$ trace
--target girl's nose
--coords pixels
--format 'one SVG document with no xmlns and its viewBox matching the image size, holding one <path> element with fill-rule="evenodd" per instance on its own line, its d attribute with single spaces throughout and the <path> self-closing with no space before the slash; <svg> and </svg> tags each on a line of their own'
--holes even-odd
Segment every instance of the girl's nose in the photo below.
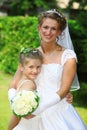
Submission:
<svg viewBox="0 0 87 130">
<path fill-rule="evenodd" d="M 33 71 L 35 73 L 39 72 L 38 71 L 37 68 L 34 68 Z"/>
</svg>

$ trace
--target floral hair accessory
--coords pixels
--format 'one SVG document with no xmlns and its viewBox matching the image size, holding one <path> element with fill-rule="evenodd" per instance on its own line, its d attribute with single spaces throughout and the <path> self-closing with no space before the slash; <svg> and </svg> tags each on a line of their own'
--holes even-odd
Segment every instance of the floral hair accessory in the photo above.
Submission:
<svg viewBox="0 0 87 130">
<path fill-rule="evenodd" d="M 31 49 L 29 48 L 25 48 L 23 47 L 20 52 L 20 53 L 24 53 L 25 54 L 31 51 Z"/>
<path fill-rule="evenodd" d="M 35 48 L 31 49 L 33 48 L 22 48 L 20 52 L 21 53 L 25 54 L 34 53 L 38 53 L 39 52 L 38 49 L 33 49 Z"/>
</svg>

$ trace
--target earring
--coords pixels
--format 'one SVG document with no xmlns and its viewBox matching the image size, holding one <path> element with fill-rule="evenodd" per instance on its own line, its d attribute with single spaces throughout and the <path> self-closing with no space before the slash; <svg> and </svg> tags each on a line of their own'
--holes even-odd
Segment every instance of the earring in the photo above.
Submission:
<svg viewBox="0 0 87 130">
<path fill-rule="evenodd" d="M 66 32 L 62 32 L 62 34 L 60 36 L 60 40 L 64 39 L 65 33 Z"/>
<path fill-rule="evenodd" d="M 56 37 L 56 41 L 58 44 L 59 38 L 59 36 Z"/>
</svg>

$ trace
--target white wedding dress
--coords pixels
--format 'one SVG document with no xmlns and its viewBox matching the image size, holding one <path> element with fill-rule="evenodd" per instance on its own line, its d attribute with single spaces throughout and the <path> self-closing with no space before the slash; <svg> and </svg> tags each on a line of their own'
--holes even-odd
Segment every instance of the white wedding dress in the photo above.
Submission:
<svg viewBox="0 0 87 130">
<path fill-rule="evenodd" d="M 87 128 L 85 124 L 84 124 L 82 120 L 77 113 L 73 106 L 66 101 L 66 98 L 65 98 L 59 102 L 57 102 L 57 98 L 55 97 L 56 91 L 60 88 L 62 73 L 63 67 L 68 58 L 76 58 L 76 56 L 74 52 L 68 49 L 67 49 L 63 52 L 61 60 L 61 64 L 52 63 L 50 64 L 44 64 L 43 63 L 41 72 L 39 75 L 36 81 L 37 87 L 38 92 L 41 98 L 41 102 L 36 112 L 37 113 L 38 113 L 36 117 L 31 119 L 27 120 L 23 118 L 22 118 L 20 122 L 13 130 L 87 130 Z"/>
</svg>

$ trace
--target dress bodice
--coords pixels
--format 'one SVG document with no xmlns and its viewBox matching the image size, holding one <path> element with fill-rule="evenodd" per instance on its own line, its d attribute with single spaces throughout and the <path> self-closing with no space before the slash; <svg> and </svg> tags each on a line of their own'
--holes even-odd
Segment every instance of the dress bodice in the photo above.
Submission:
<svg viewBox="0 0 87 130">
<path fill-rule="evenodd" d="M 51 64 L 43 64 L 42 67 L 41 73 L 39 75 L 36 81 L 37 86 L 37 90 L 41 92 L 48 93 L 55 92 L 59 89 L 61 81 L 62 69 L 63 67 L 62 66 L 58 64 L 53 63 Z"/>
<path fill-rule="evenodd" d="M 64 65 L 68 59 L 73 58 L 75 58 L 77 61 L 76 56 L 76 55 L 74 51 L 67 49 L 65 50 L 64 51 L 61 58 L 61 63 L 59 64 L 55 63 L 47 64 L 43 64 L 42 67 L 41 72 L 37 78 L 36 80 L 37 88 L 40 93 L 45 92 L 46 95 L 46 91 L 48 93 L 55 92 L 59 90 L 61 84 L 62 72 Z"/>
</svg>

